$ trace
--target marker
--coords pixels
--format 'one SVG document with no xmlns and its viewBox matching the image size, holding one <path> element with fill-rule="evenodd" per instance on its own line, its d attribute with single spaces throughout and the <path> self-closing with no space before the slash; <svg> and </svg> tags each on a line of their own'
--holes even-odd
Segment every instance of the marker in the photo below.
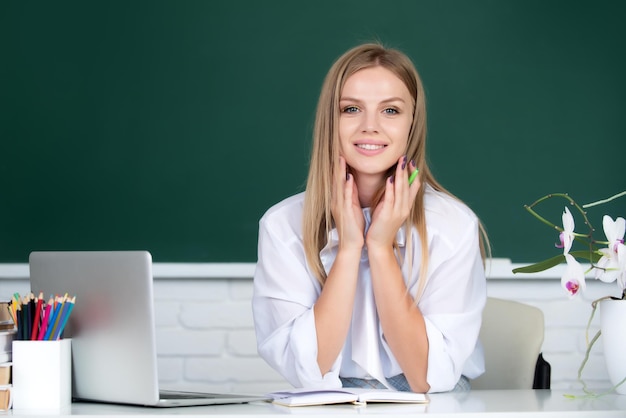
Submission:
<svg viewBox="0 0 626 418">
<path fill-rule="evenodd" d="M 417 176 L 419 171 L 420 170 L 416 168 L 414 172 L 410 175 L 409 180 L 409 185 L 411 185 Z"/>
</svg>

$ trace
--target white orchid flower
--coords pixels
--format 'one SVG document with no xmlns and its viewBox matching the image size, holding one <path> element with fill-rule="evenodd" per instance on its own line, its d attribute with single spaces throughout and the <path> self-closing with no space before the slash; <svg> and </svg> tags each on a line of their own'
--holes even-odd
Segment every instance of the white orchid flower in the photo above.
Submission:
<svg viewBox="0 0 626 418">
<path fill-rule="evenodd" d="M 617 252 L 618 254 L 618 267 L 620 274 L 617 279 L 618 285 L 623 292 L 626 287 L 626 245 L 622 244 L 618 244 Z"/>
<path fill-rule="evenodd" d="M 575 225 L 573 216 L 566 206 L 562 215 L 563 229 L 559 236 L 560 240 L 560 244 L 556 245 L 557 248 L 563 248 L 563 254 L 568 254 L 571 248 L 573 242 Z"/>
<path fill-rule="evenodd" d="M 609 215 L 604 215 L 603 220 L 603 228 L 608 242 L 610 247 L 615 244 L 624 244 L 624 236 L 626 232 L 626 221 L 623 217 L 619 217 L 614 221 Z M 614 252 L 618 249 L 613 248 Z"/>
<path fill-rule="evenodd" d="M 583 268 L 573 256 L 569 254 L 565 254 L 567 266 L 561 280 L 561 285 L 567 293 L 570 299 L 576 296 L 582 290 L 586 289 L 585 277 Z"/>
<path fill-rule="evenodd" d="M 621 247 L 624 247 L 624 235 L 626 231 L 626 222 L 624 218 L 619 217 L 614 221 L 610 216 L 606 215 L 603 218 L 603 228 L 608 242 L 608 246 L 598 250 L 602 255 L 597 264 L 598 268 L 596 272 L 596 278 L 604 282 L 610 283 L 620 278 L 618 284 L 625 281 L 624 276 L 626 273 L 626 254 Z M 620 288 L 624 288 L 622 283 Z M 622 255 L 620 258 L 620 252 Z"/>
<path fill-rule="evenodd" d="M 602 248 L 598 250 L 602 255 L 600 259 L 596 264 L 597 267 L 596 272 L 596 278 L 604 282 L 609 283 L 615 281 L 619 275 L 619 266 L 617 257 L 613 250 L 609 248 Z"/>
</svg>

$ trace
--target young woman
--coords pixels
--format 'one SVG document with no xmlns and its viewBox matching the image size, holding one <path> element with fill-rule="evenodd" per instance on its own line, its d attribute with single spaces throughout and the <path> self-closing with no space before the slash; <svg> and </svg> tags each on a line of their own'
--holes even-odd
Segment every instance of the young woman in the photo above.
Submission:
<svg viewBox="0 0 626 418">
<path fill-rule="evenodd" d="M 306 191 L 288 198 L 269 209 L 260 221 L 257 266 L 254 279 L 253 309 L 259 354 L 294 386 L 325 388 L 345 386 L 382 387 L 419 392 L 433 392 L 469 389 L 469 380 L 484 372 L 483 354 L 478 339 L 486 293 L 481 224 L 473 212 L 436 182 L 426 163 L 426 112 L 423 86 L 414 65 L 404 53 L 375 44 L 363 44 L 348 51 L 335 62 L 325 79 L 318 103 L 311 160 Z M 419 174 L 411 184 L 409 178 L 417 169 Z"/>
</svg>

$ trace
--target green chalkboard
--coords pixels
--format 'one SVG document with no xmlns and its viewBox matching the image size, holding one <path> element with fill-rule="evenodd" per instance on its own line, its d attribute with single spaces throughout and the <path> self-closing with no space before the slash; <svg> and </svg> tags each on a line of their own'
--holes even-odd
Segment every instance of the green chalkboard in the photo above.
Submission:
<svg viewBox="0 0 626 418">
<path fill-rule="evenodd" d="M 309 1 L 132 1 L 44 1 L 8 0 L 0 2 L 0 262 L 26 262 L 30 251 L 52 249 L 150 249 L 156 262 L 255 262 L 258 219 L 275 202 L 304 189 L 314 111 L 321 82 L 332 61 L 346 49 L 364 41 L 377 40 L 406 51 L 416 63 L 426 87 L 429 117 L 429 160 L 438 179 L 473 208 L 487 226 L 495 256 L 525 262 L 553 254 L 555 235 L 525 212 L 522 206 L 549 192 L 568 192 L 583 203 L 607 197 L 626 188 L 626 2 L 604 1 L 487 0 Z M 626 216 L 626 199 L 598 210 Z"/>
</svg>

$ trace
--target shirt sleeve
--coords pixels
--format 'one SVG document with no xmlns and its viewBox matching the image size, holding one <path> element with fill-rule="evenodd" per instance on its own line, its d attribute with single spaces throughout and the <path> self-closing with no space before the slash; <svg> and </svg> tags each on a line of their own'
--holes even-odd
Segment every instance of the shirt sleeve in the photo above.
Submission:
<svg viewBox="0 0 626 418">
<path fill-rule="evenodd" d="M 482 321 L 482 313 L 486 300 L 486 282 L 479 242 L 478 220 L 474 218 L 462 228 L 456 229 L 455 233 L 433 234 L 433 239 L 429 245 L 430 254 L 429 277 L 423 297 L 419 301 L 420 310 L 424 316 L 429 347 L 427 380 L 430 386 L 430 392 L 452 391 L 462 374 L 471 379 L 476 377 L 484 372 L 484 360 L 478 337 Z"/>
<path fill-rule="evenodd" d="M 338 358 L 330 371 L 322 376 L 317 361 L 317 339 L 313 306 L 321 291 L 319 283 L 310 273 L 307 267 L 301 240 L 297 239 L 298 234 L 283 233 L 286 227 L 284 223 L 277 224 L 261 219 L 259 231 L 258 258 L 254 279 L 254 287 L 252 305 L 259 355 L 291 384 L 296 387 L 327 388 L 337 388 L 342 386 L 338 375 L 342 358 Z"/>
</svg>

